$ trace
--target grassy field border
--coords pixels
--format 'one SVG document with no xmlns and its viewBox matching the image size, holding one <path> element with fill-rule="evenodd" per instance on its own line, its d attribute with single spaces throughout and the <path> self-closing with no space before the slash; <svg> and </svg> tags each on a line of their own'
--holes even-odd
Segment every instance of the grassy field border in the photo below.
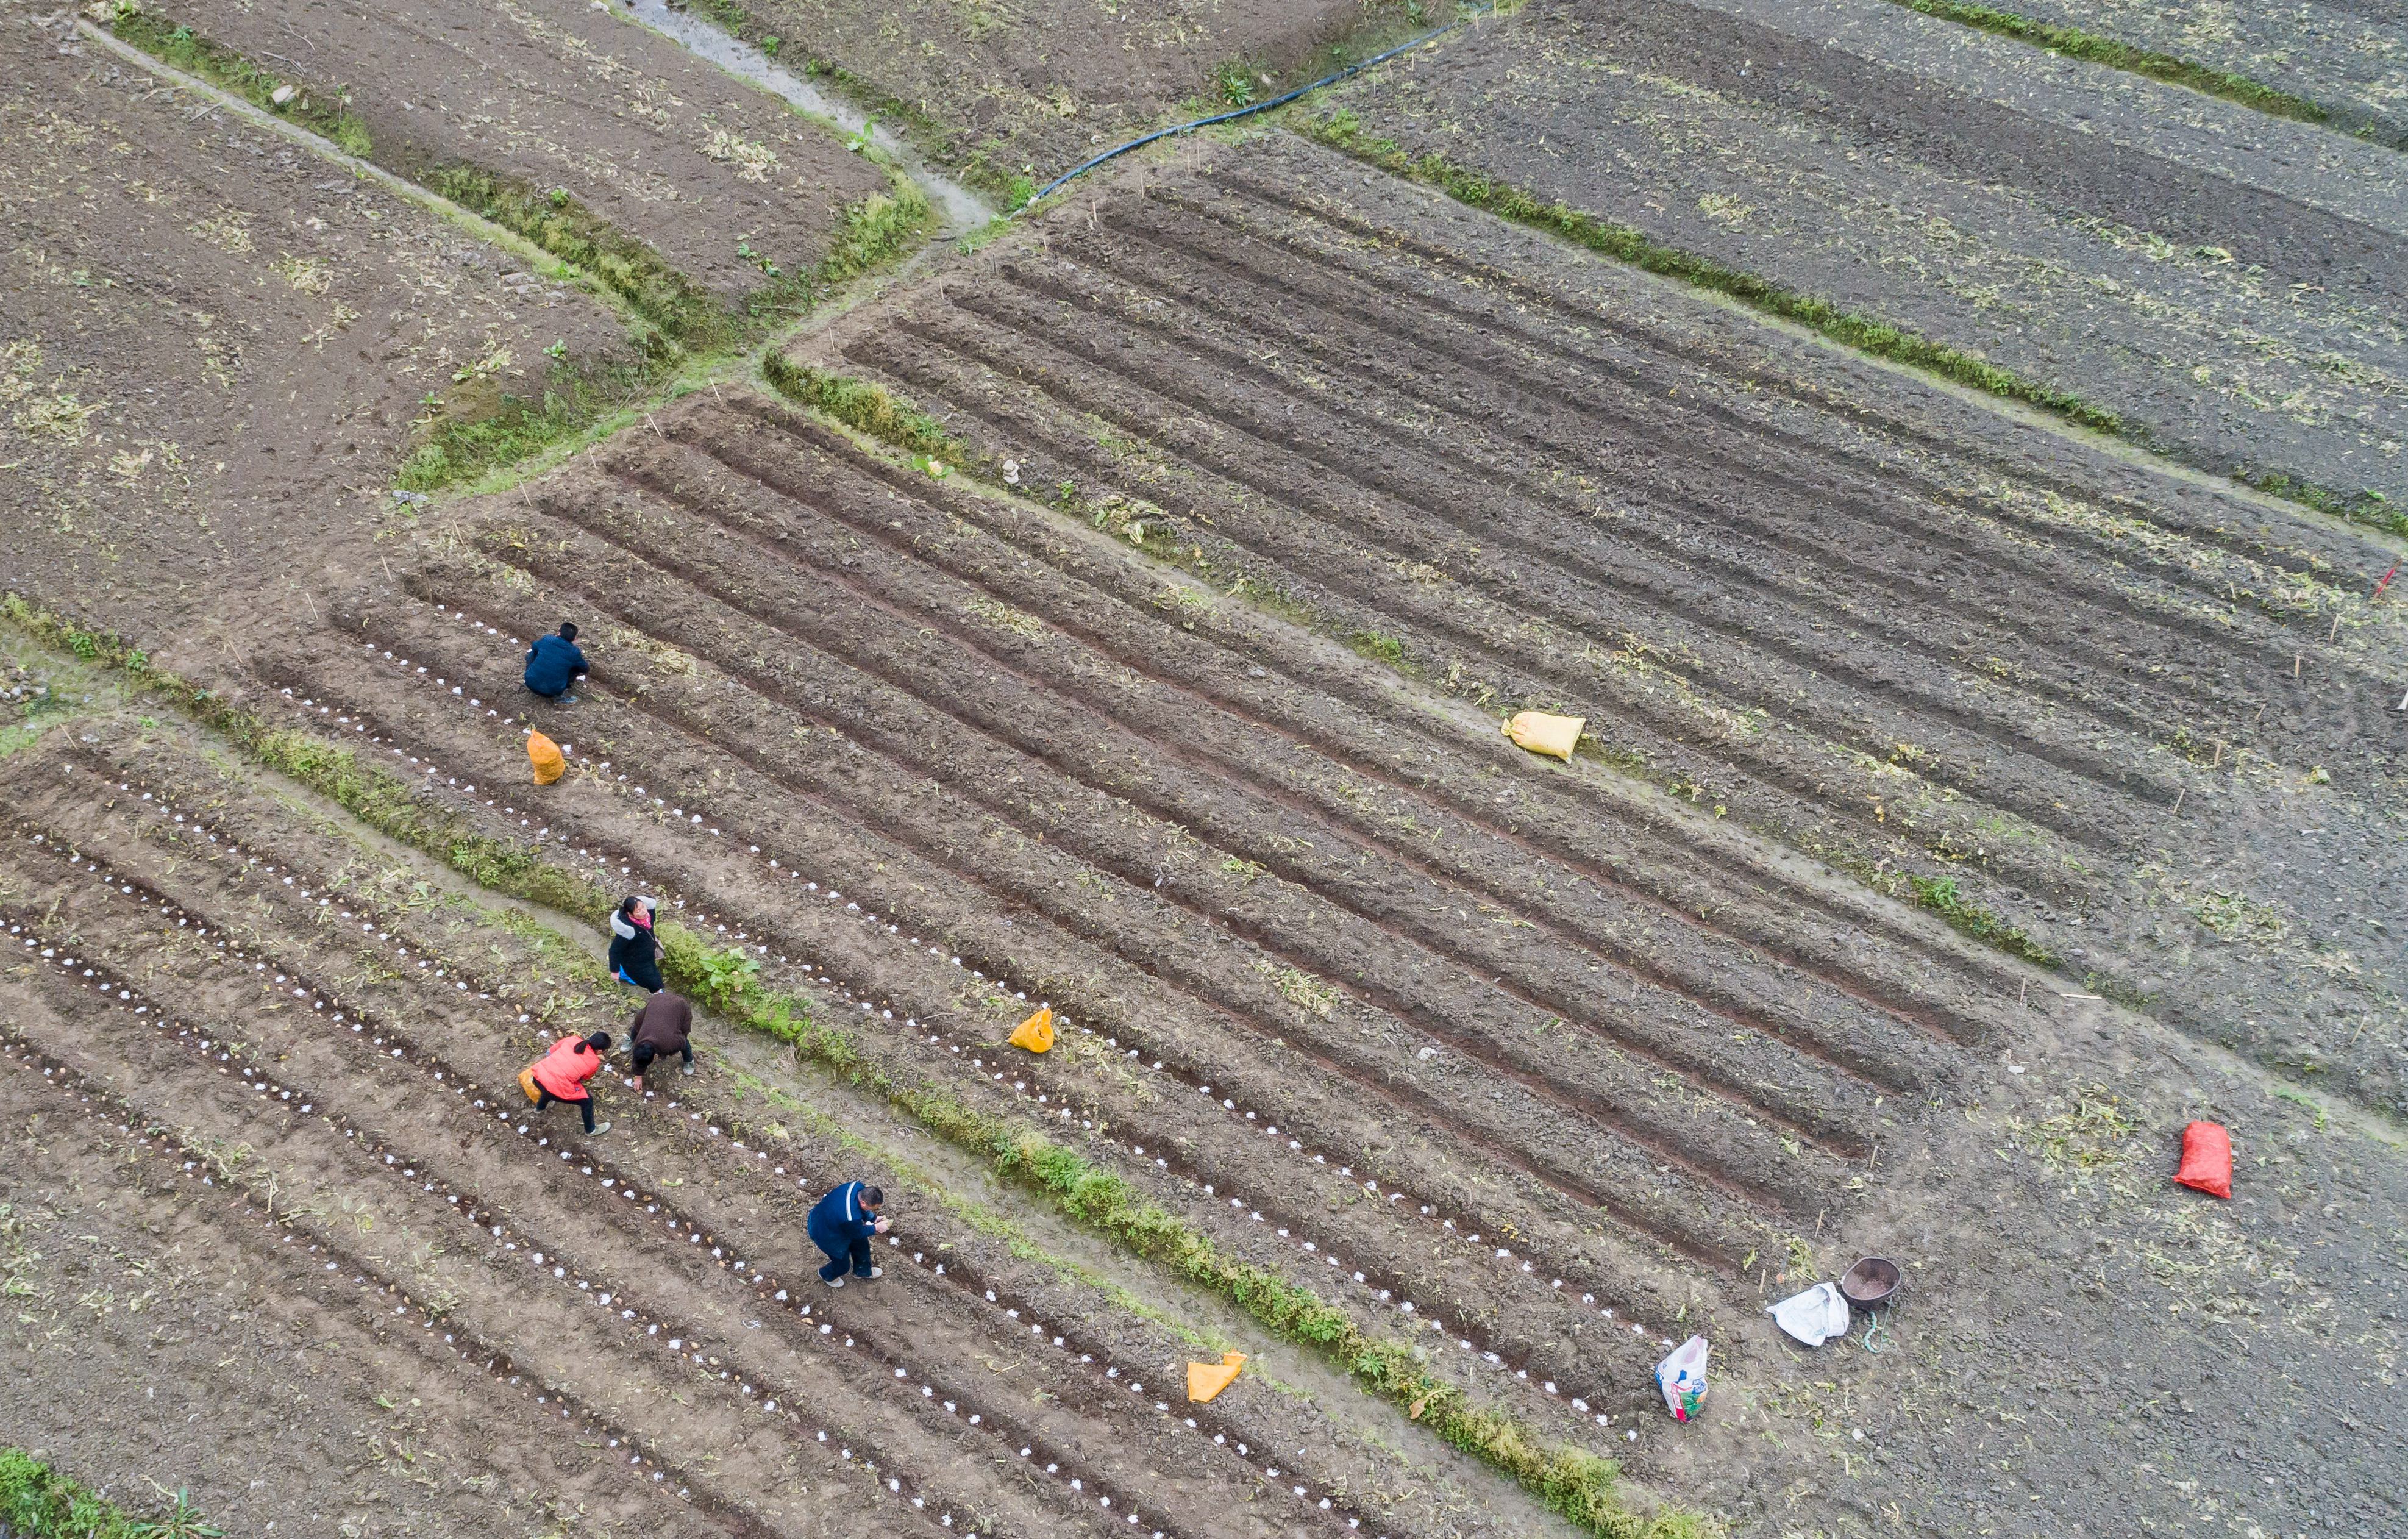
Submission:
<svg viewBox="0 0 2408 1539">
<path fill-rule="evenodd" d="M 184 1490 L 167 1494 L 167 1510 L 159 1518 L 137 1518 L 71 1478 L 59 1474 L 22 1448 L 0 1445 L 0 1532 L 26 1539 L 222 1539 L 222 1531 L 207 1523 L 191 1505 Z"/>
<path fill-rule="evenodd" d="M 1364 1334 L 1342 1310 L 1271 1270 L 1225 1257 L 1203 1234 L 1076 1149 L 1055 1142 L 1031 1124 L 981 1113 L 942 1091 L 901 1082 L 840 1028 L 814 1019 L 807 1000 L 763 985 L 757 961 L 674 923 L 662 925 L 663 975 L 695 1002 L 773 1040 L 890 1104 L 1078 1224 L 1233 1304 L 1266 1330 L 1317 1355 L 1448 1443 L 1514 1479 L 1546 1506 L 1598 1539 L 1700 1539 L 1713 1531 L 1703 1517 L 1677 1510 L 1642 1515 L 1623 1502 L 1618 1463 L 1570 1444 L 1549 1444 L 1518 1418 L 1426 1371 L 1427 1349 Z M 427 804 L 402 780 L 362 763 L 353 749 L 297 729 L 273 727 L 253 712 L 154 665 L 144 652 L 112 633 L 80 626 L 10 593 L 0 603 L 0 614 L 44 644 L 115 671 L 222 736 L 251 761 L 322 795 L 384 836 L 428 855 L 485 887 L 599 926 L 615 904 L 610 891 L 548 862 L 537 846 L 480 833 L 460 814 Z"/>
<path fill-rule="evenodd" d="M 1856 351 L 2045 412 L 2070 424 L 2116 439 L 2174 463 L 2183 463 L 2145 427 L 2084 398 L 2077 393 L 2032 380 L 1978 355 L 1822 298 L 1790 290 L 1761 275 L 1736 269 L 1557 201 L 1551 203 L 1518 186 L 1470 168 L 1436 151 L 1413 154 L 1394 140 L 1367 135 L 1354 111 L 1341 108 L 1325 114 L 1297 114 L 1284 121 L 1290 130 L 1390 175 L 1438 189 L 1460 203 L 1562 238 L 1618 261 L 1723 295 L 1757 311 L 1799 324 Z M 2395 534 L 2408 535 L 2408 509 L 2396 508 L 2379 492 L 2343 493 L 2286 473 L 2243 469 L 2228 472 L 2228 479 L 2318 512 Z"/>
<path fill-rule="evenodd" d="M 2322 104 L 2250 78 L 2094 33 L 2069 24 L 2047 22 L 1971 0 L 1889 0 L 1894 5 L 1937 19 L 2037 47 L 2071 58 L 2108 66 L 2229 101 L 2268 115 L 2338 130 L 2333 111 Z M 2355 136 L 2382 143 L 2371 131 L 2361 130 Z"/>
</svg>

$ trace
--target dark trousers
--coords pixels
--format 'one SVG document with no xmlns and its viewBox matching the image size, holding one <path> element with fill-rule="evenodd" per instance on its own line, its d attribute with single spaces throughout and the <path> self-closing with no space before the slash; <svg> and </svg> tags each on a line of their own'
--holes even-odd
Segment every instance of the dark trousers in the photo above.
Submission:
<svg viewBox="0 0 2408 1539">
<path fill-rule="evenodd" d="M 830 1258 L 829 1263 L 817 1271 L 822 1281 L 834 1281 L 849 1269 L 853 1275 L 867 1278 L 871 1269 L 871 1254 L 868 1238 L 864 1237 L 852 1240 L 843 1251 L 831 1249 L 826 1242 L 815 1239 L 814 1243 Z"/>
<path fill-rule="evenodd" d="M 541 1091 L 535 1110 L 539 1113 L 555 1102 L 575 1104 L 579 1109 L 582 1118 L 584 1131 L 590 1134 L 595 1130 L 595 1121 L 593 1099 L 590 1095 L 574 1102 L 561 1102 L 561 1099 L 552 1095 L 548 1091 Z"/>
<path fill-rule="evenodd" d="M 634 1073 L 639 1077 L 645 1074 L 650 1064 L 661 1055 L 649 1043 L 636 1043 L 631 1050 L 631 1057 Z M 679 1049 L 683 1063 L 690 1066 L 695 1058 L 689 1043 Z"/>
<path fill-rule="evenodd" d="M 617 971 L 615 976 L 623 984 L 645 989 L 649 993 L 663 992 L 663 983 L 655 964 L 641 964 L 639 971 L 633 971 L 624 963 Z"/>
</svg>

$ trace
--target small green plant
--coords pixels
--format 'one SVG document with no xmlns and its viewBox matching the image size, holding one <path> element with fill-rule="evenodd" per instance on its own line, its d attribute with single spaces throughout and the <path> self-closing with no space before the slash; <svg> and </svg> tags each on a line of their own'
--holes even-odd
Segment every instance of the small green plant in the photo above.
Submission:
<svg viewBox="0 0 2408 1539">
<path fill-rule="evenodd" d="M 1953 928 L 1973 939 L 2045 968 L 2055 968 L 2060 960 L 2053 952 L 2000 916 L 1962 898 L 1955 876 L 1930 877 L 1910 875 L 1908 884 L 1917 901 L 1935 912 Z"/>
<path fill-rule="evenodd" d="M 874 143 L 874 131 L 878 119 L 874 116 L 866 118 L 860 128 L 849 136 L 846 142 L 848 150 L 856 154 L 866 153 Z"/>
<path fill-rule="evenodd" d="M 752 991 L 761 970 L 758 960 L 746 955 L 739 945 L 701 951 L 688 961 L 699 982 L 698 998 L 710 1008 L 738 1008 Z"/>
<path fill-rule="evenodd" d="M 764 54 L 773 59 L 778 56 L 782 41 L 780 36 L 772 34 L 763 36 L 759 45 Z"/>
<path fill-rule="evenodd" d="M 557 362 L 565 362 L 567 357 L 567 349 L 564 339 L 557 339 L 543 349 L 544 354 Z"/>
<path fill-rule="evenodd" d="M 1254 73 L 1242 61 L 1226 61 L 1211 71 L 1211 81 L 1223 103 L 1229 108 L 1241 108 L 1251 105 L 1256 100 L 1256 80 Z"/>
<path fill-rule="evenodd" d="M 20 1448 L 0 1447 L 0 1534 L 14 1534 L 20 1539 L 222 1539 L 222 1531 L 205 1522 L 182 1489 L 168 1497 L 168 1510 L 158 1518 L 137 1518 L 74 1481 L 53 1472 Z"/>
</svg>

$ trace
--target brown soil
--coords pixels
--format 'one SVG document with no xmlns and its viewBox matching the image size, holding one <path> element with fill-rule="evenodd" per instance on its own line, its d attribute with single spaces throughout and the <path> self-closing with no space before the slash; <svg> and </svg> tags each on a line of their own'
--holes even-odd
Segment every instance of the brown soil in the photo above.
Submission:
<svg viewBox="0 0 2408 1539">
<path fill-rule="evenodd" d="M 2270 528 L 2261 511 L 2099 463 L 2111 493 L 2096 497 L 1941 395 L 1867 374 L 1836 391 L 1805 374 L 1828 360 L 1762 341 L 1742 352 L 1713 312 L 1498 228 L 1475 237 L 1420 195 L 1348 189 L 1344 163 L 1287 144 L 1121 194 L 1035 252 L 1010 252 L 840 341 L 843 362 L 890 379 L 1018 475 L 1204 572 L 1309 605 L 1327 629 L 1496 712 L 1534 706 L 1588 715 L 1605 756 L 1905 894 L 1914 876 L 2038 938 L 2087 993 L 2114 987 L 2207 1036 L 2331 1077 L 2385 1104 L 2400 1096 L 2397 957 L 2362 944 L 2369 907 L 2398 874 L 2381 808 L 2396 771 L 2379 736 L 2402 654 L 2394 607 L 2368 608 L 2353 574 L 2382 572 L 2388 554 L 2309 521 Z M 2243 1023 L 2222 1007 L 2231 990 L 2272 961 L 2288 985 Z M 2267 828 L 2333 843 L 2314 873 L 2290 868 Z"/>
<path fill-rule="evenodd" d="M 1410 30 L 1424 8 L 1388 0 L 1241 0 L 1125 7 L 1052 0 L 1018 5 L 916 0 L 905 5 L 802 5 L 794 0 L 748 0 L 710 6 L 710 14 L 751 41 L 779 37 L 779 58 L 822 72 L 939 158 L 998 192 L 1021 175 L 1039 186 L 1098 151 L 1155 127 L 1190 106 L 1206 113 L 1237 106 L 1214 72 L 1233 70 L 1247 100 L 1262 100 L 1324 71 L 1340 42 L 1358 34 Z"/>
<path fill-rule="evenodd" d="M 1001 1532 L 1124 1531 L 1129 1511 L 1190 1533 L 1335 1532 L 1383 1474 L 1272 1393 L 1237 1392 L 1178 1418 L 1144 1382 L 1174 1383 L 1185 1349 L 937 1210 L 904 1205 L 910 1251 L 884 1255 L 888 1279 L 838 1293 L 802 1274 L 801 1212 L 856 1157 L 728 1102 L 727 1073 L 713 1070 L 643 1106 L 606 1105 L 618 1126 L 590 1144 L 559 1119 L 528 1117 L 509 1075 L 552 1034 L 506 996 L 572 978 L 469 960 L 509 938 L 315 834 L 173 752 L 151 749 L 129 770 L 79 753 L 35 755 L 20 766 L 19 820 L 7 835 L 7 900 L 35 983 L 67 1024 L 96 1009 L 112 1024 L 22 1030 L 48 1064 L 122 1086 L 136 1117 L 175 1124 L 182 1146 L 219 1151 L 218 1174 L 272 1208 L 291 1232 L 349 1266 L 373 1267 L 410 1318 L 432 1317 L 464 1356 L 523 1390 L 565 1393 L 573 1415 L 623 1440 L 731 1525 L 767 1532 L 834 1532 L 821 1509 L 860 1506 L 866 1462 L 911 1509 L 859 1521 L 941 1532 L 940 1517 Z M 666 1425 L 650 1405 L 666 1379 L 687 1402 Z M 624 1005 L 571 997 L 565 1008 L 614 1022 Z M 541 1013 L 560 1021 L 563 995 L 541 987 Z M 578 1214 L 566 1230 L 534 1215 Z"/>
<path fill-rule="evenodd" d="M 519 0 L 506 7 L 459 3 L 412 7 L 407 16 L 367 4 L 308 5 L 283 0 L 179 0 L 161 13 L 323 93 L 340 92 L 372 139 L 371 159 L 422 180 L 439 171 L 470 166 L 536 190 L 564 189 L 590 210 L 651 246 L 681 272 L 731 304 L 767 281 L 762 262 L 800 272 L 825 257 L 843 207 L 889 187 L 878 166 L 847 151 L 835 134 L 640 25 L 578 0 Z"/>
<path fill-rule="evenodd" d="M 7 9 L 10 299 L 0 449 L 23 507 L 0 539 L 0 583 L 108 624 L 232 705 L 407 782 L 423 803 L 740 951 L 891 1085 L 1047 1134 L 1239 1260 L 1304 1287 L 1526 1431 L 1625 1463 L 1635 1503 L 1678 1502 L 1749 1534 L 2397 1530 L 2403 1043 L 2394 726 L 2408 653 L 2369 539 L 1908 380 L 1273 134 L 1159 157 L 789 345 L 789 358 L 873 378 L 936 412 L 971 463 L 943 470 L 725 377 L 522 487 L 405 510 L 380 487 L 419 397 L 499 352 L 611 357 L 618 323 L 272 134 L 216 118 Z M 238 745 L 21 638 L 1 687 L 0 948 L 20 1004 L 0 1026 L 0 1281 L 32 1394 L 0 1398 L 0 1438 L 116 1494 L 182 1486 L 227 1532 L 1475 1538 L 1571 1532 L 1498 1468 L 1461 1457 L 1327 1359 L 1135 1256 L 861 1083 L 706 1014 L 695 1075 L 598 1076 L 605 1135 L 526 1107 L 512 1076 L 561 1033 L 628 1026 L 589 920 L 502 899 L 247 760 Z M 1285 68 L 1367 13 L 1059 16 L 970 7 L 907 48 L 848 14 L 749 23 L 918 104 L 954 158 L 1004 177 L 1157 117 L 1232 55 Z M 690 143 L 731 91 L 640 44 L 629 67 L 677 100 L 658 132 L 592 98 L 532 123 L 502 61 L 595 57 L 615 19 L 464 11 L 476 67 L 412 74 L 453 44 L 416 38 L 371 88 L 415 154 L 579 154 L 597 205 L 728 273 L 710 222 L 751 184 Z M 880 1279 L 827 1290 L 801 1225 L 817 1193 L 857 1175 L 896 1194 Z M 1868 1254 L 1902 1264 L 1892 1305 L 1810 1354 L 1762 1310 Z M 573 703 L 533 701 L 519 681 L 532 633 L 575 618 L 595 668 Z M 2241 1157 L 2229 1205 L 2165 1179 L 2189 1117 L 2225 1123 Z M 1671 1422 L 1649 1370 L 1692 1330 L 1715 1351 L 1706 1413 Z M 1588 717 L 1572 763 L 1534 759 L 1497 730 L 1523 706 Z M 309 11 L 292 27 L 356 70 L 391 24 Z M 1254 1359 L 1209 1407 L 1184 1403 L 1182 1366 L 1234 1345 Z M 528 785 L 527 729 L 562 741 L 574 772 Z M 1048 1056 L 1003 1045 L 1040 1002 L 1062 1013 Z M 827 201 L 770 196 L 806 247 Z M 284 22 L 219 5 L 225 30 Z"/>
<path fill-rule="evenodd" d="M 249 126 L 53 28 L 36 31 L 17 6 L 0 15 L 0 53 L 11 89 L 0 98 L 0 240 L 8 250 L 0 302 L 0 442 L 8 534 L 0 581 L 14 590 L 66 597 L 116 622 L 165 633 L 193 623 L 242 621 L 222 601 L 231 583 L 251 590 L 261 610 L 307 615 L 308 580 L 347 549 L 356 555 L 396 507 L 385 487 L 426 394 L 462 391 L 462 373 L 523 393 L 544 379 L 553 343 L 582 359 L 624 356 L 624 327 L 589 295 L 528 279 L 523 263 L 274 133 Z"/>
</svg>

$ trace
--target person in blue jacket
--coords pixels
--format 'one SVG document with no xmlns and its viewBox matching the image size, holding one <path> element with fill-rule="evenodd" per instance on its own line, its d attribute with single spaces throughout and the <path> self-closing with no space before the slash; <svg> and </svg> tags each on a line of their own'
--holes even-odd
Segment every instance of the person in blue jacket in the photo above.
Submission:
<svg viewBox="0 0 2408 1539">
<path fill-rule="evenodd" d="M 806 1223 L 809 1238 L 831 1259 L 817 1272 L 821 1279 L 832 1287 L 842 1287 L 848 1269 L 853 1276 L 867 1279 L 880 1277 L 882 1270 L 870 1264 L 870 1238 L 887 1231 L 891 1222 L 876 1214 L 884 1200 L 880 1187 L 856 1181 L 842 1185 L 824 1196 L 810 1211 Z"/>
<path fill-rule="evenodd" d="M 557 634 L 538 637 L 527 654 L 523 677 L 525 687 L 537 696 L 573 704 L 576 697 L 567 693 L 573 683 L 588 674 L 587 659 L 574 642 L 579 630 L 574 623 L 563 623 Z"/>
</svg>

